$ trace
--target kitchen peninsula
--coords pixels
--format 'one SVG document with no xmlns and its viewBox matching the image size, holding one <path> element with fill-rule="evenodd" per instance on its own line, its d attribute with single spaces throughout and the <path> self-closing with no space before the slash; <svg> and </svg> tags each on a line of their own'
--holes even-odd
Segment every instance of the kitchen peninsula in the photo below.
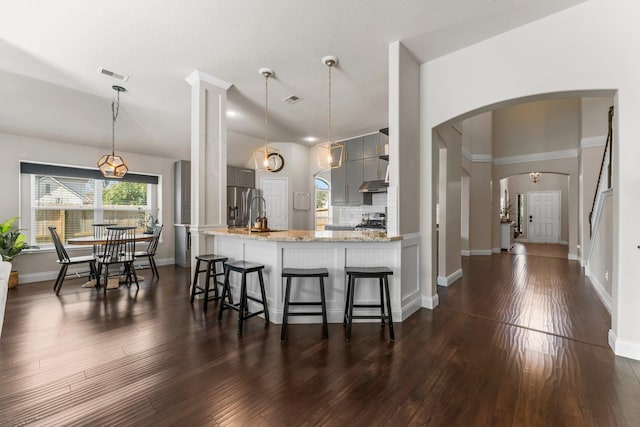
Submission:
<svg viewBox="0 0 640 427">
<path fill-rule="evenodd" d="M 419 238 L 415 236 L 388 236 L 384 233 L 361 231 L 318 231 L 296 230 L 265 232 L 252 232 L 245 228 L 222 228 L 203 232 L 214 237 L 214 252 L 234 260 L 245 260 L 265 265 L 264 276 L 271 322 L 281 323 L 284 303 L 284 282 L 280 276 L 282 268 L 317 268 L 324 267 L 329 270 L 329 279 L 325 281 L 328 322 L 338 323 L 343 321 L 345 302 L 346 284 L 344 266 L 387 266 L 395 272 L 390 278 L 391 307 L 394 319 L 400 322 L 420 308 L 421 304 L 418 269 L 418 253 Z M 319 289 L 316 279 L 295 279 L 301 281 L 293 288 L 291 297 L 293 301 L 319 301 Z M 379 302 L 379 289 L 375 280 L 371 278 L 371 286 L 358 286 L 355 299 L 363 304 Z M 257 278 L 248 277 L 247 289 L 250 295 L 259 296 Z M 293 317 L 290 321 L 301 323 L 320 323 L 320 316 Z M 229 279 L 236 299 L 240 276 L 232 273 Z M 251 311 L 257 310 L 250 301 Z"/>
</svg>

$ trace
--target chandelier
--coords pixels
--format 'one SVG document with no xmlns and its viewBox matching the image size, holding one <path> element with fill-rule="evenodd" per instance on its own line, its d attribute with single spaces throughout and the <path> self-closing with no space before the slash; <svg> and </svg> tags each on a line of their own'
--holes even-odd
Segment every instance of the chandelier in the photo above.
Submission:
<svg viewBox="0 0 640 427">
<path fill-rule="evenodd" d="M 117 102 L 112 102 L 111 106 L 112 110 L 112 153 L 103 155 L 99 160 L 97 164 L 101 172 L 105 178 L 123 178 L 129 170 L 123 158 L 115 155 L 115 125 L 119 110 L 119 102 L 120 92 L 124 92 L 127 90 L 121 86 L 115 85 L 111 88 L 117 92 Z"/>
<path fill-rule="evenodd" d="M 268 79 L 274 75 L 274 70 L 267 68 L 262 68 L 258 71 L 265 79 L 265 118 L 264 141 L 264 146 L 257 147 L 253 149 L 253 153 L 255 168 L 257 170 L 264 170 L 268 171 L 272 170 L 271 165 L 268 158 L 279 151 L 278 149 L 268 144 Z"/>
<path fill-rule="evenodd" d="M 338 61 L 338 58 L 334 56 L 326 56 L 322 58 L 322 62 L 328 67 L 328 141 L 316 145 L 318 166 L 322 169 L 326 169 L 341 168 L 344 146 L 344 145 L 333 140 L 332 131 L 332 86 L 331 71 L 333 66 L 337 65 Z"/>
</svg>

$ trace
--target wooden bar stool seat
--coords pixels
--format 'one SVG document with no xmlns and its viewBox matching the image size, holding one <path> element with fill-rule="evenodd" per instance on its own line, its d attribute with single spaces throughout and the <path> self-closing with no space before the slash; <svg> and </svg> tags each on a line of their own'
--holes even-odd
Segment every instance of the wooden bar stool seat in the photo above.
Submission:
<svg viewBox="0 0 640 427">
<path fill-rule="evenodd" d="M 224 285 L 224 283 L 217 280 L 217 277 L 224 276 L 224 269 L 216 270 L 216 263 L 222 263 L 223 268 L 224 263 L 228 261 L 227 257 L 215 255 L 215 254 L 196 255 L 196 263 L 191 292 L 190 303 L 193 304 L 195 295 L 204 294 L 203 303 L 203 311 L 206 312 L 209 299 L 219 300 L 218 285 Z M 203 285 L 198 285 L 199 278 L 200 274 L 206 272 L 206 277 Z M 209 298 L 209 292 L 211 279 L 213 279 L 214 296 L 213 298 Z M 201 268 L 201 262 L 206 264 L 202 270 Z M 228 298 L 231 298 L 230 293 Z"/>
<path fill-rule="evenodd" d="M 232 309 L 238 311 L 238 335 L 242 335 L 243 325 L 244 320 L 251 318 L 260 314 L 264 314 L 266 326 L 269 324 L 269 315 L 263 276 L 264 265 L 245 261 L 235 261 L 233 262 L 228 262 L 224 264 L 224 284 L 220 307 L 218 313 L 218 320 L 222 321 L 222 314 L 225 309 Z M 238 304 L 234 304 L 230 301 L 226 303 L 225 297 L 231 293 L 229 277 L 231 270 L 242 275 L 240 291 L 240 300 Z M 246 278 L 247 274 L 253 273 L 257 271 L 261 295 L 261 300 L 247 294 L 246 283 Z M 263 309 L 254 313 L 248 313 L 248 299 L 262 304 Z"/>
<path fill-rule="evenodd" d="M 348 279 L 347 292 L 345 306 L 344 324 L 347 328 L 346 339 L 350 341 L 353 319 L 380 319 L 383 327 L 386 319 L 388 322 L 390 341 L 395 341 L 391 308 L 389 287 L 388 282 L 388 276 L 392 275 L 393 271 L 386 267 L 352 267 L 348 266 L 344 268 Z M 355 304 L 354 299 L 356 279 L 373 278 L 379 279 L 380 304 Z M 353 315 L 354 308 L 380 308 L 380 315 Z M 385 315 L 385 296 L 386 302 L 387 313 Z"/>
<path fill-rule="evenodd" d="M 285 294 L 285 298 L 283 320 L 281 331 L 281 341 L 285 341 L 287 336 L 288 316 L 316 316 L 321 315 L 323 322 L 323 339 L 328 339 L 328 328 L 326 308 L 326 302 L 324 284 L 324 278 L 329 277 L 328 269 L 324 268 L 311 268 L 307 269 L 297 268 L 284 268 L 282 271 L 282 277 L 287 278 Z M 290 297 L 292 278 L 309 278 L 317 277 L 319 280 L 321 301 L 304 302 L 300 301 L 294 302 L 290 301 Z M 290 306 L 321 306 L 321 311 L 301 311 L 289 312 Z"/>
</svg>

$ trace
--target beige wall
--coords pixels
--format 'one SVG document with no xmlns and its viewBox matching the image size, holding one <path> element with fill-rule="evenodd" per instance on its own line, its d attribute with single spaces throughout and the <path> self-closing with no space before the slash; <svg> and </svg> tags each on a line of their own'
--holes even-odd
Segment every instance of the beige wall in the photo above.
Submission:
<svg viewBox="0 0 640 427">
<path fill-rule="evenodd" d="M 493 152 L 494 158 L 517 156 L 531 154 L 575 149 L 579 147 L 581 123 L 580 98 L 567 99 L 532 102 L 495 110 L 493 114 Z"/>
<path fill-rule="evenodd" d="M 388 228 L 391 233 L 397 230 L 399 234 L 419 233 L 420 209 L 419 183 L 416 179 L 420 172 L 420 92 L 415 89 L 420 87 L 420 66 L 408 50 L 400 42 L 390 43 L 389 52 L 389 103 L 390 187 L 396 187 L 397 199 L 393 200 L 394 189 L 390 189 Z"/>
<path fill-rule="evenodd" d="M 596 137 L 604 136 L 607 134 L 608 124 L 608 113 L 609 107 L 613 105 L 614 100 L 610 97 L 586 97 L 581 99 L 581 109 L 582 113 L 581 122 L 581 135 L 582 139 Z"/>
<path fill-rule="evenodd" d="M 505 179 L 510 201 L 513 205 L 514 213 L 511 218 L 515 221 L 516 217 L 517 199 L 516 195 L 519 193 L 524 194 L 524 211 L 523 234 L 521 238 L 528 239 L 528 229 L 527 224 L 528 218 L 527 193 L 535 191 L 561 191 L 561 212 L 560 235 L 560 240 L 564 242 L 568 242 L 569 236 L 568 192 L 569 188 L 569 177 L 566 175 L 550 173 L 543 173 L 541 177 L 540 181 L 536 183 L 531 182 L 528 174 L 522 174 L 509 177 Z"/>
<path fill-rule="evenodd" d="M 3 155 L 3 166 L 0 170 L 0 182 L 3 182 L 3 202 L 0 206 L 0 218 L 7 218 L 18 215 L 26 215 L 27 213 L 19 211 L 20 202 L 19 185 L 19 164 L 21 160 L 73 166 L 96 168 L 97 159 L 110 149 L 101 149 L 59 142 L 0 133 L 0 145 Z M 161 242 L 158 248 L 157 259 L 159 264 L 166 263 L 173 263 L 174 257 L 174 216 L 173 162 L 177 160 L 130 153 L 120 150 L 115 151 L 124 157 L 131 172 L 161 175 L 162 191 L 159 198 L 161 221 L 164 225 Z M 14 267 L 19 271 L 22 282 L 55 279 L 58 270 L 56 253 L 52 250 L 41 253 L 23 254 L 14 259 Z M 71 256 L 85 254 L 80 251 L 72 249 Z"/>
</svg>

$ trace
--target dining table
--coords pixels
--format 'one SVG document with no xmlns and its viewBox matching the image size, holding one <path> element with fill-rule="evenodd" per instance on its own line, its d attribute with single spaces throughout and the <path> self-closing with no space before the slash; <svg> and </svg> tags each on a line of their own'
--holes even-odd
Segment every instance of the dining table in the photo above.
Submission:
<svg viewBox="0 0 640 427">
<path fill-rule="evenodd" d="M 95 246 L 105 245 L 107 241 L 107 237 L 81 236 L 81 237 L 68 238 L 67 242 L 69 245 L 86 246 L 90 246 L 97 245 Z M 139 234 L 135 234 L 134 239 L 135 243 L 142 242 L 148 242 L 154 239 L 154 235 L 141 233 Z M 107 285 L 107 289 L 113 289 L 119 287 L 120 281 L 117 279 L 113 280 L 109 279 Z M 91 279 L 81 286 L 87 288 L 96 286 L 96 279 Z M 140 281 L 144 280 L 144 277 L 138 275 L 138 280 Z"/>
</svg>

